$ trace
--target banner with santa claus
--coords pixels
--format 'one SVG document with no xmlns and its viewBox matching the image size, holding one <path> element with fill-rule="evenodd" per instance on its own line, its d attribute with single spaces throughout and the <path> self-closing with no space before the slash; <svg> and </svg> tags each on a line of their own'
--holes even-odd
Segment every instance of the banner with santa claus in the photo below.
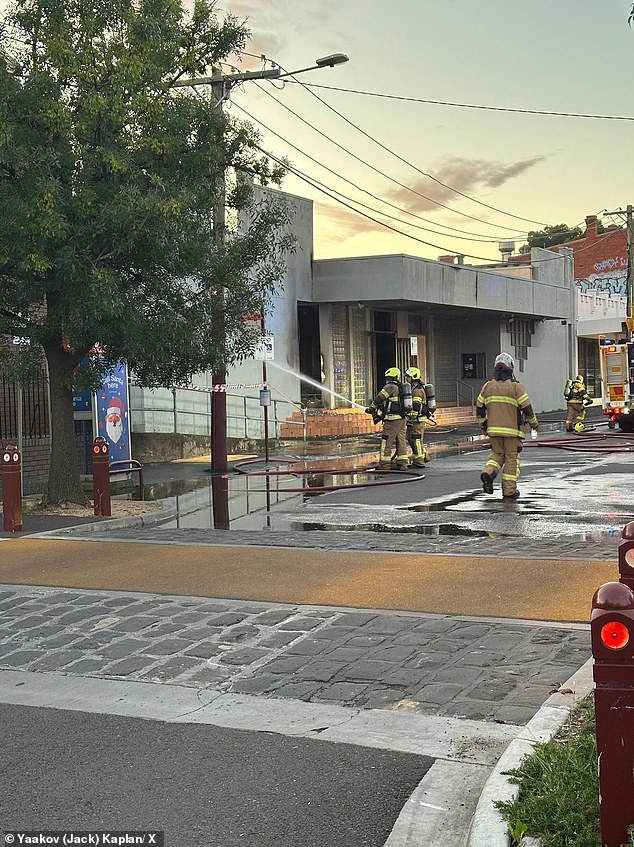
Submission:
<svg viewBox="0 0 634 847">
<path fill-rule="evenodd" d="M 127 365 L 120 361 L 103 379 L 101 390 L 97 394 L 97 422 L 98 434 L 106 438 L 109 446 L 110 461 L 132 460 L 129 421 L 129 398 Z"/>
</svg>

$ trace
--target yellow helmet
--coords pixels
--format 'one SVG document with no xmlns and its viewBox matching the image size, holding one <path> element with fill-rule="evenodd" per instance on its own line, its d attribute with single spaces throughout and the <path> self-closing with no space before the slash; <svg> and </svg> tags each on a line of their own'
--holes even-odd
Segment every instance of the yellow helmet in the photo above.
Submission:
<svg viewBox="0 0 634 847">
<path fill-rule="evenodd" d="M 389 367 L 385 372 L 385 377 L 389 379 L 395 379 L 399 381 L 401 380 L 401 372 L 399 368 L 395 367 Z"/>
<path fill-rule="evenodd" d="M 580 422 L 579 422 L 574 425 L 574 428 L 575 432 L 579 433 L 583 432 L 584 428 L 584 424 Z"/>
<path fill-rule="evenodd" d="M 421 377 L 421 372 L 417 367 L 411 366 L 405 370 L 405 375 L 415 380 L 419 380 Z"/>
</svg>

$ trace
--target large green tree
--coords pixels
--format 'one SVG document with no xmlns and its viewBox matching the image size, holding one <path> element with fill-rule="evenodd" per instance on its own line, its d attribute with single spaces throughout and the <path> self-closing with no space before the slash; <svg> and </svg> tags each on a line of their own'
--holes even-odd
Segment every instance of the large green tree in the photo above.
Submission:
<svg viewBox="0 0 634 847">
<path fill-rule="evenodd" d="M 283 206 L 254 199 L 244 174 L 279 183 L 282 173 L 260 156 L 252 127 L 228 118 L 207 90 L 172 86 L 176 81 L 211 73 L 213 67 L 246 44 L 248 30 L 230 15 L 220 18 L 208 0 L 196 0 L 192 13 L 185 12 L 179 0 L 20 0 L 0 18 L 0 333 L 30 338 L 30 346 L 21 348 L 20 366 L 45 355 L 50 380 L 52 449 L 47 501 L 84 502 L 74 445 L 72 391 L 79 366 L 97 342 L 102 353 L 78 379 L 96 386 L 107 368 L 119 359 L 126 360 L 138 383 L 149 388 L 188 380 L 192 374 L 243 358 L 255 342 L 243 316 L 267 303 L 283 273 L 283 255 L 290 245 Z M 239 213 L 249 224 L 224 237 L 223 200 L 229 221 Z"/>
</svg>

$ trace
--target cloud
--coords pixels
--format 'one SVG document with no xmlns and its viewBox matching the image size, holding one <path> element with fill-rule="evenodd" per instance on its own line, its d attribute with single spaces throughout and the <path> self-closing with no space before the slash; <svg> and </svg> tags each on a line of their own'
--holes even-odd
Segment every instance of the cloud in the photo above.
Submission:
<svg viewBox="0 0 634 847">
<path fill-rule="evenodd" d="M 283 62 L 284 47 L 295 40 L 295 34 L 318 31 L 331 17 L 333 10 L 337 8 L 336 0 L 322 0 L 319 4 L 299 5 L 293 0 L 268 0 L 264 3 L 259 0 L 225 0 L 222 8 L 240 20 L 246 20 L 246 26 L 251 32 L 252 37 L 246 49 L 250 52 L 263 54 L 272 59 Z"/>
<path fill-rule="evenodd" d="M 322 240 L 327 232 L 328 241 L 339 243 L 357 235 L 375 232 L 389 232 L 386 228 L 361 215 L 357 214 L 343 207 L 316 201 L 315 205 L 319 212 L 315 217 L 318 227 L 323 230 Z"/>
<path fill-rule="evenodd" d="M 478 193 L 483 189 L 500 187 L 508 181 L 526 172 L 546 158 L 539 156 L 511 163 L 492 162 L 480 159 L 467 159 L 458 157 L 447 159 L 437 168 L 429 172 L 438 182 L 426 177 L 418 177 L 409 183 L 409 188 L 388 189 L 386 196 L 392 201 L 412 212 L 430 211 L 437 208 L 439 204 L 444 204 L 463 193 L 478 199 Z"/>
</svg>

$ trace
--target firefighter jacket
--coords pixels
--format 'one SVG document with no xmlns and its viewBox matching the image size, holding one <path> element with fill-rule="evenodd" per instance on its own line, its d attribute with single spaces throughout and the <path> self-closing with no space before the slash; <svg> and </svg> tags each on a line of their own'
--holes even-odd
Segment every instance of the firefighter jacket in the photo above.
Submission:
<svg viewBox="0 0 634 847">
<path fill-rule="evenodd" d="M 583 382 L 576 380 L 574 380 L 568 397 L 566 402 L 580 405 L 584 403 L 589 406 L 591 402 L 591 398 Z"/>
<path fill-rule="evenodd" d="M 428 407 L 426 393 L 422 382 L 417 380 L 412 383 L 412 410 L 408 415 L 408 420 L 415 421 L 425 419 L 430 416 Z"/>
<path fill-rule="evenodd" d="M 397 382 L 387 382 L 369 406 L 370 410 L 379 409 L 383 411 L 383 420 L 389 420 L 401 419 L 405 417 L 401 400 L 400 384 Z"/>
<path fill-rule="evenodd" d="M 493 435 L 523 438 L 525 434 L 521 427 L 524 419 L 535 429 L 538 423 L 527 393 L 522 383 L 515 381 L 510 373 L 488 381 L 482 388 L 476 402 L 476 413 L 488 435 Z"/>
</svg>

